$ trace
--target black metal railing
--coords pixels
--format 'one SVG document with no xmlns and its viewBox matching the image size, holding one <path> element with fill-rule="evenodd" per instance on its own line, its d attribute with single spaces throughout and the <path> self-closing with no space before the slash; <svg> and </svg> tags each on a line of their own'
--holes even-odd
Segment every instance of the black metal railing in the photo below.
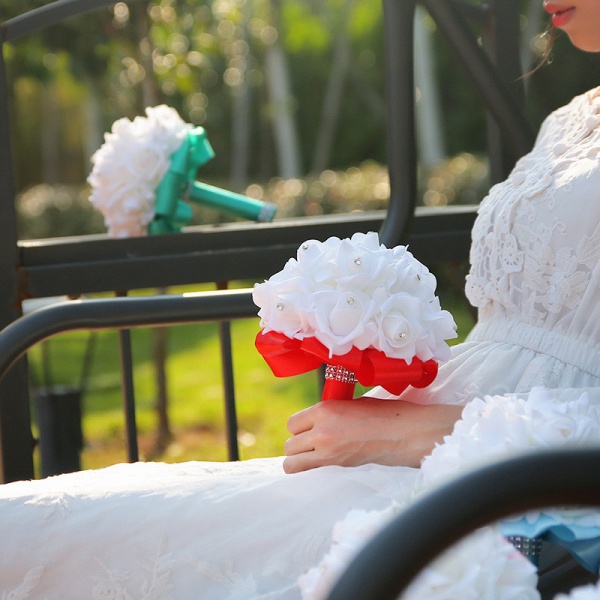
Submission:
<svg viewBox="0 0 600 600">
<path fill-rule="evenodd" d="M 136 327 L 180 325 L 190 323 L 227 320 L 255 316 L 257 307 L 253 303 L 251 290 L 231 290 L 180 295 L 168 295 L 149 297 L 129 297 L 65 301 L 41 308 L 13 322 L 0 332 L 0 380 L 17 360 L 35 344 L 60 333 L 79 330 L 95 331 L 109 329 L 127 330 Z M 135 407 L 125 404 L 126 420 L 127 457 L 130 462 L 138 461 L 137 431 L 135 421 Z M 227 440 L 230 456 L 237 451 L 236 428 L 229 426 L 227 432 Z M 235 419 L 228 419 L 228 423 L 235 423 Z M 235 410 L 234 406 L 227 410 Z"/>
<path fill-rule="evenodd" d="M 10 139 L 8 92 L 4 58 L 0 51 L 0 266 L 0 329 L 20 318 L 22 300 L 33 297 L 170 286 L 179 284 L 265 278 L 280 268 L 304 239 L 351 235 L 355 231 L 379 230 L 383 242 L 389 245 L 408 242 L 425 263 L 442 244 L 446 260 L 466 260 L 474 214 L 474 207 L 414 211 L 417 193 L 412 50 L 412 31 L 414 14 L 419 0 L 383 0 L 385 15 L 385 35 L 388 159 L 391 196 L 387 212 L 284 220 L 270 224 L 188 228 L 181 234 L 122 240 L 98 236 L 24 242 L 17 239 Z M 445 0 L 421 0 L 469 73 L 497 125 L 491 132 L 490 157 L 494 179 L 505 175 L 511 164 L 532 145 L 533 137 L 522 113 L 521 92 L 515 55 L 518 51 L 518 0 L 491 0 L 480 6 Z M 19 360 L 0 382 L 0 432 L 3 481 L 33 476 L 32 447 L 26 365 Z M 113 3 L 96 0 L 60 0 L 0 25 L 0 46 L 60 21 Z M 477 43 L 469 22 L 475 22 L 492 44 L 501 35 L 515 38 L 491 59 Z"/>
</svg>

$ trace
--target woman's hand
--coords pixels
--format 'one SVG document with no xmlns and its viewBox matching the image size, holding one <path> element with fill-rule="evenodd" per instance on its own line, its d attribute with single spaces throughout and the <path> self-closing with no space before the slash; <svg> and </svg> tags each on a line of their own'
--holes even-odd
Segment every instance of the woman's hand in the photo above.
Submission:
<svg viewBox="0 0 600 600">
<path fill-rule="evenodd" d="M 286 473 L 294 473 L 326 465 L 355 466 L 370 463 L 386 465 L 418 467 L 425 456 L 432 451 L 436 443 L 440 443 L 445 435 L 450 434 L 456 421 L 460 418 L 463 407 L 455 405 L 420 405 L 400 400 L 378 400 L 371 397 L 345 401 L 330 400 L 314 405 L 291 416 L 288 422 L 288 429 L 292 435 L 285 443 L 284 469 Z"/>
</svg>

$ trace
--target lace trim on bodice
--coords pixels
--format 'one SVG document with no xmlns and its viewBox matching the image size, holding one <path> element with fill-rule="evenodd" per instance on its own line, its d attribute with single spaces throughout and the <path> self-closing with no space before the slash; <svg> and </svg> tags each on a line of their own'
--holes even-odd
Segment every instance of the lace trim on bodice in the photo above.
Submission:
<svg viewBox="0 0 600 600">
<path fill-rule="evenodd" d="M 600 349 L 581 340 L 566 336 L 546 328 L 536 326 L 510 319 L 497 318 L 477 323 L 468 336 L 469 341 L 504 343 L 518 346 L 546 356 L 551 356 L 562 363 L 571 365 L 600 379 Z"/>
<path fill-rule="evenodd" d="M 548 317 L 577 307 L 591 279 L 592 271 L 600 260 L 600 198 L 599 152 L 600 148 L 600 97 L 597 89 L 574 99 L 568 106 L 553 113 L 543 125 L 534 150 L 519 161 L 506 181 L 493 187 L 481 206 L 472 234 L 471 270 L 467 278 L 466 293 L 472 304 L 480 308 L 492 303 L 502 306 L 506 313 L 536 325 L 545 324 Z"/>
</svg>

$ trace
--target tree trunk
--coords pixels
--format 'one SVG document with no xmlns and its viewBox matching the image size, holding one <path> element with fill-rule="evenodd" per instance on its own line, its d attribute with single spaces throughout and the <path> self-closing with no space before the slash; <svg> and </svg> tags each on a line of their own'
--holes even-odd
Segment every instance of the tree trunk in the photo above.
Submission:
<svg viewBox="0 0 600 600">
<path fill-rule="evenodd" d="M 527 8 L 527 13 L 526 26 L 523 30 L 522 34 L 521 51 L 521 63 L 523 72 L 526 73 L 536 66 L 534 62 L 535 58 L 535 53 L 533 49 L 532 42 L 533 38 L 538 34 L 543 31 L 544 11 L 538 0 L 529 0 L 529 5 Z M 523 81 L 526 88 L 529 83 L 527 76 Z"/>
<path fill-rule="evenodd" d="M 130 16 L 134 24 L 137 50 L 137 60 L 144 69 L 145 75 L 141 87 L 141 96 L 140 100 L 144 109 L 149 106 L 154 106 L 162 102 L 162 97 L 156 80 L 154 77 L 152 55 L 152 48 L 150 40 L 150 35 L 148 11 L 148 0 L 143 0 L 142 2 L 134 3 L 130 6 Z"/>
<path fill-rule="evenodd" d="M 61 147 L 59 128 L 60 130 L 60 122 L 57 116 L 59 113 L 58 105 L 56 99 L 56 89 L 54 83 L 51 81 L 43 85 L 43 110 L 41 142 L 42 158 L 42 180 L 48 184 L 56 184 L 61 181 L 60 164 L 60 151 Z"/>
<path fill-rule="evenodd" d="M 329 162 L 338 122 L 344 87 L 351 59 L 351 46 L 347 31 L 347 24 L 354 0 L 346 0 L 343 10 L 342 21 L 335 40 L 333 59 L 324 100 L 316 145 L 313 155 L 311 172 L 318 173 L 327 168 Z"/>
<path fill-rule="evenodd" d="M 232 142 L 230 172 L 230 184 L 232 189 L 237 192 L 242 192 L 248 182 L 249 155 L 251 124 L 250 110 L 251 106 L 250 90 L 248 80 L 248 56 L 242 56 L 238 64 L 243 65 L 239 84 L 231 88 L 232 98 Z M 247 2 L 243 8 L 243 20 L 240 28 L 242 32 L 241 40 L 246 41 L 247 35 L 247 26 L 250 16 L 251 3 Z"/>
<path fill-rule="evenodd" d="M 161 327 L 153 329 L 154 360 L 155 364 L 157 392 L 156 401 L 157 428 L 153 452 L 156 456 L 162 454 L 168 445 L 172 438 L 172 434 L 168 410 L 168 398 L 166 368 L 168 333 L 168 328 Z"/>
<path fill-rule="evenodd" d="M 266 76 L 278 163 L 279 175 L 285 179 L 300 177 L 302 172 L 298 138 L 294 117 L 294 99 L 291 87 L 289 72 L 285 54 L 280 39 L 281 31 L 279 13 L 279 0 L 270 0 L 271 22 L 279 34 L 275 40 L 266 46 L 265 62 Z"/>
<path fill-rule="evenodd" d="M 85 95 L 84 120 L 86 128 L 86 133 L 83 137 L 83 144 L 84 164 L 87 169 L 91 171 L 92 166 L 91 161 L 91 157 L 101 146 L 103 142 L 104 130 L 104 125 L 102 119 L 102 112 L 99 100 L 102 96 L 100 87 L 96 83 L 96 79 L 88 79 L 89 93 Z"/>
<path fill-rule="evenodd" d="M 420 93 L 416 105 L 417 135 L 420 161 L 426 167 L 434 166 L 445 158 L 446 153 L 443 140 L 438 90 L 435 75 L 435 68 L 431 38 L 424 21 L 425 10 L 418 6 L 415 15 L 415 50 L 414 54 L 415 68 L 415 84 Z"/>
</svg>

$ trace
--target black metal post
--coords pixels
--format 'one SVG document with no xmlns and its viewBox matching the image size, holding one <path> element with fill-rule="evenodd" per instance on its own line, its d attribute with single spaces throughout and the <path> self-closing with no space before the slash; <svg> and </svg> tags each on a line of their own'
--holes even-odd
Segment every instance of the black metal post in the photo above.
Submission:
<svg viewBox="0 0 600 600">
<path fill-rule="evenodd" d="M 379 230 L 381 242 L 390 248 L 406 241 L 405 237 L 413 216 L 417 190 L 417 165 L 414 116 L 415 112 L 413 52 L 414 40 L 414 18 L 417 0 L 383 0 L 386 68 L 387 138 L 387 154 L 390 182 L 390 200 L 387 214 Z"/>
<path fill-rule="evenodd" d="M 122 390 L 126 440 L 128 461 L 136 463 L 139 459 L 139 453 L 137 435 L 135 392 L 133 374 L 133 364 L 131 340 L 131 332 L 127 329 L 121 329 L 119 332 L 119 341 L 121 372 Z M 116 297 L 125 297 L 127 292 L 118 292 Z"/>
<path fill-rule="evenodd" d="M 20 316 L 20 303 L 17 276 L 19 261 L 17 243 L 16 216 L 14 203 L 15 189 L 12 168 L 8 103 L 8 90 L 3 52 L 4 38 L 0 28 L 0 215 L 0 287 L 0 330 Z M 5 482 L 33 477 L 33 437 L 31 431 L 26 361 L 22 360 L 0 384 L 0 480 Z M 15 403 L 11 411 L 4 410 L 9 401 Z"/>
<path fill-rule="evenodd" d="M 238 432 L 233 365 L 232 356 L 231 329 L 231 323 L 228 321 L 222 321 L 218 323 L 221 348 L 222 371 L 223 375 L 226 428 L 228 455 L 229 459 L 236 461 L 240 459 L 237 436 Z"/>
<path fill-rule="evenodd" d="M 133 365 L 131 345 L 131 336 L 129 330 L 121 330 L 119 333 L 119 341 L 121 365 L 121 372 L 123 396 L 123 404 L 125 423 L 127 450 L 128 462 L 137 462 L 139 459 L 139 455 L 137 439 L 136 411 L 135 402 L 135 395 L 133 377 Z"/>
<path fill-rule="evenodd" d="M 224 397 L 228 456 L 230 460 L 239 460 L 238 431 L 235 390 L 233 361 L 232 354 L 231 323 L 228 321 L 221 321 L 218 323 L 221 354 L 221 358 L 224 392 Z M 223 291 L 227 289 L 227 282 L 220 282 L 216 285 L 218 290 Z"/>
</svg>

